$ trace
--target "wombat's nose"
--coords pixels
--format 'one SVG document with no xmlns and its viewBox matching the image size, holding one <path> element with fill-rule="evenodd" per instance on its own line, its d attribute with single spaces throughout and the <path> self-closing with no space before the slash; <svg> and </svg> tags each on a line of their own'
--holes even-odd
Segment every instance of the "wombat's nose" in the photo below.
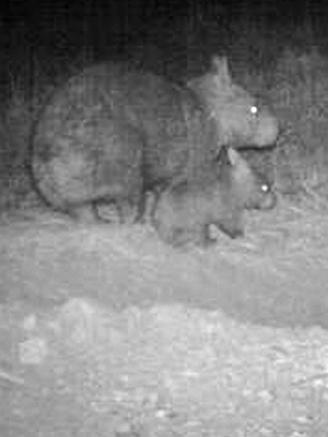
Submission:
<svg viewBox="0 0 328 437">
<path fill-rule="evenodd" d="M 275 206 L 277 202 L 277 196 L 275 192 L 274 191 L 270 191 L 272 192 L 266 194 L 264 197 L 263 203 L 261 203 L 261 209 L 268 210 L 273 209 Z"/>
<path fill-rule="evenodd" d="M 254 138 L 254 143 L 259 147 L 263 147 L 273 145 L 276 141 L 278 137 L 279 133 L 279 123 L 277 119 L 271 115 L 267 114 L 262 120 L 261 127 L 257 133 L 256 138 Z"/>
</svg>

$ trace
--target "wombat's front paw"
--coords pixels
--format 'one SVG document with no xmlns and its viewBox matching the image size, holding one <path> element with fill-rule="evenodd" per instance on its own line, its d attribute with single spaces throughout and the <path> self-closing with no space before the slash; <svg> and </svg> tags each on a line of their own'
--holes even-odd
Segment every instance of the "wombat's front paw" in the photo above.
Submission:
<svg viewBox="0 0 328 437">
<path fill-rule="evenodd" d="M 227 234 L 233 239 L 241 237 L 244 237 L 245 234 L 243 230 L 239 229 L 237 230 L 231 231 L 231 232 Z"/>
<path fill-rule="evenodd" d="M 245 234 L 243 229 L 239 228 L 228 227 L 224 226 L 220 226 L 220 229 L 231 238 L 234 239 L 241 237 L 243 237 Z"/>
</svg>

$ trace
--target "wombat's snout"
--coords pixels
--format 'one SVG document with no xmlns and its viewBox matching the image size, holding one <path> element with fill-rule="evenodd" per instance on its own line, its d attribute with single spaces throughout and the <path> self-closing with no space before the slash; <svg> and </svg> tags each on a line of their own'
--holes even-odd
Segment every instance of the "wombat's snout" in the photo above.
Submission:
<svg viewBox="0 0 328 437">
<path fill-rule="evenodd" d="M 263 183 L 260 188 L 263 194 L 263 200 L 260 206 L 260 209 L 269 210 L 274 208 L 277 202 L 277 195 L 273 188 L 269 184 Z"/>
</svg>

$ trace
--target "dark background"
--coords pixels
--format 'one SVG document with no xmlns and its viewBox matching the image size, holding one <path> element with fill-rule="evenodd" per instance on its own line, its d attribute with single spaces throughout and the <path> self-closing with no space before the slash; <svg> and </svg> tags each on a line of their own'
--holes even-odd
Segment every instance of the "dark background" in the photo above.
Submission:
<svg viewBox="0 0 328 437">
<path fill-rule="evenodd" d="M 325 30 L 328 14 L 328 6 L 326 1 L 292 1 L 255 0 L 251 1 L 205 0 L 166 1 L 152 0 L 91 1 L 85 0 L 80 2 L 68 1 L 25 1 L 14 0 L 0 4 L 2 46 L 12 45 L 19 39 L 17 34 L 24 33 L 24 40 L 34 45 L 46 45 L 50 48 L 87 44 L 98 50 L 103 50 L 104 46 L 111 45 L 111 50 L 122 51 L 128 43 L 137 41 L 162 40 L 169 34 L 173 33 L 187 21 L 192 21 L 191 25 L 206 28 L 209 22 L 222 26 L 228 26 L 235 21 L 242 20 L 255 23 L 259 26 L 290 26 L 308 21 L 321 32 Z"/>
<path fill-rule="evenodd" d="M 164 75 L 175 81 L 201 74 L 207 69 L 209 60 L 214 53 L 228 56 L 233 73 L 246 67 L 270 71 L 285 48 L 291 46 L 293 51 L 305 52 L 314 46 L 324 54 L 328 53 L 328 1 L 291 1 L 255 0 L 251 1 L 177 0 L 140 0 L 98 1 L 86 0 L 79 2 L 59 0 L 25 1 L 14 0 L 0 4 L 0 82 L 1 98 L 5 97 L 12 77 L 20 77 L 23 89 L 35 89 L 35 85 L 45 81 L 57 83 L 72 73 L 72 65 L 76 71 L 86 64 L 104 60 L 129 60 L 139 67 Z"/>
</svg>

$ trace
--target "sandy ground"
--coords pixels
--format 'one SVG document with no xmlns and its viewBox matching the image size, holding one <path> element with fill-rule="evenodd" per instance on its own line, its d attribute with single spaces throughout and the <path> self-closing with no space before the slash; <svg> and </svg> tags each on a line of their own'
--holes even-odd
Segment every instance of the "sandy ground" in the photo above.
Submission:
<svg viewBox="0 0 328 437">
<path fill-rule="evenodd" d="M 216 246 L 206 250 L 192 247 L 179 251 L 163 244 L 149 226 L 120 227 L 107 225 L 79 225 L 49 211 L 29 210 L 2 215 L 0 232 L 0 436 L 113 436 L 117 437 L 170 436 L 328 436 L 328 241 L 327 206 L 316 199 L 307 199 L 299 205 L 281 200 L 276 211 L 247 214 L 247 238 L 234 241 L 220 234 Z"/>
</svg>

